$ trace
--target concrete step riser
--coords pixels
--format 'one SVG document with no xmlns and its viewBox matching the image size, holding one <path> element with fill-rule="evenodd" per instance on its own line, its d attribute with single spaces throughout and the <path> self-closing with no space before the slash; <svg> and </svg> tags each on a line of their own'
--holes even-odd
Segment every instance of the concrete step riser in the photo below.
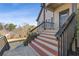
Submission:
<svg viewBox="0 0 79 59">
<path fill-rule="evenodd" d="M 52 56 L 52 53 L 51 53 L 43 48 L 41 46 L 36 43 L 32 41 L 33 44 L 39 48 L 39 49 L 43 51 L 48 55 Z"/>
<path fill-rule="evenodd" d="M 35 42 L 43 48 L 48 51 L 54 55 L 58 55 L 58 49 L 57 51 L 44 44 L 38 41 L 34 40 Z M 45 43 L 46 43 L 46 42 L 45 41 Z M 47 42 L 47 44 L 48 44 L 48 43 Z M 53 45 L 52 44 L 52 46 L 53 46 Z"/>
<path fill-rule="evenodd" d="M 47 46 L 56 51 L 58 51 L 58 47 L 55 46 L 47 43 L 40 40 L 35 39 L 36 41 L 41 43 L 42 44 Z"/>
</svg>

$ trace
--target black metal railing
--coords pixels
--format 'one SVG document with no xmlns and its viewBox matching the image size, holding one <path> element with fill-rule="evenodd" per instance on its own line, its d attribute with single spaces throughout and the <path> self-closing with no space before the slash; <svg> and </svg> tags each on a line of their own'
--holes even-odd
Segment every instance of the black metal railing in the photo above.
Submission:
<svg viewBox="0 0 79 59">
<path fill-rule="evenodd" d="M 45 22 L 45 28 L 48 29 L 54 29 L 53 25 L 55 24 L 51 22 Z"/>
<path fill-rule="evenodd" d="M 45 26 L 44 25 L 45 22 L 42 22 L 42 23 L 34 28 L 30 31 L 29 31 L 27 39 L 23 42 L 24 46 L 27 46 L 28 44 L 29 43 L 36 38 L 39 34 L 36 32 L 32 32 L 37 29 L 38 31 L 39 27 Z M 42 30 L 41 29 L 41 31 L 42 31 Z"/>
<path fill-rule="evenodd" d="M 50 22 L 47 22 L 43 21 L 42 23 L 31 30 L 30 32 L 34 31 L 36 28 L 38 31 L 42 31 L 48 29 L 53 29 L 53 27 L 54 23 Z"/>
<path fill-rule="evenodd" d="M 76 31 L 76 26 L 75 13 L 72 13 L 68 18 L 67 20 L 59 30 L 56 34 L 56 36 L 58 40 L 58 46 L 59 44 L 58 48 L 59 47 L 58 51 L 59 49 L 58 53 L 59 51 L 59 55 L 66 55 L 64 56 L 68 55 L 68 50 L 72 48 L 70 48 L 72 44 L 72 40 L 73 41 Z"/>
<path fill-rule="evenodd" d="M 43 21 L 42 23 L 34 28 L 29 32 L 31 32 L 43 25 L 45 22 Z"/>
<path fill-rule="evenodd" d="M 42 23 L 34 28 L 28 33 L 28 37 L 27 38 L 24 42 L 25 47 L 27 44 L 28 46 L 28 42 L 29 43 L 36 38 L 39 34 L 40 33 L 44 31 L 42 30 L 51 29 L 53 28 L 53 23 L 49 22 L 47 22 L 43 21 Z M 33 32 L 35 29 L 36 31 L 36 28 L 38 33 Z"/>
</svg>

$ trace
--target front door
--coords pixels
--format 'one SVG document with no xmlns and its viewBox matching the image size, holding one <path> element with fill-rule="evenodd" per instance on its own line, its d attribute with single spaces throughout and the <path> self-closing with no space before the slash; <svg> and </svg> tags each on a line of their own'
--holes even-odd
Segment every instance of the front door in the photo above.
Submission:
<svg viewBox="0 0 79 59">
<path fill-rule="evenodd" d="M 53 27 L 53 17 L 49 18 L 51 19 L 46 19 L 46 29 L 51 29 L 52 31 Z"/>
<path fill-rule="evenodd" d="M 59 15 L 59 27 L 61 28 L 66 21 L 69 15 L 69 9 L 67 9 L 65 10 L 60 12 Z"/>
</svg>

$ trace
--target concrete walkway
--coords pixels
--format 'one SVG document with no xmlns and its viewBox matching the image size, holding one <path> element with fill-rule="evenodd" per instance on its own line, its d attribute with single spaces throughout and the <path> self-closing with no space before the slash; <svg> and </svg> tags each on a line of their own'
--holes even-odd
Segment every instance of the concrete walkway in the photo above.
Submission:
<svg viewBox="0 0 79 59">
<path fill-rule="evenodd" d="M 14 49 L 12 49 L 8 51 L 7 51 L 2 55 L 5 56 L 36 56 L 38 54 L 30 48 L 31 47 L 25 46 L 22 44 L 20 45 Z"/>
</svg>

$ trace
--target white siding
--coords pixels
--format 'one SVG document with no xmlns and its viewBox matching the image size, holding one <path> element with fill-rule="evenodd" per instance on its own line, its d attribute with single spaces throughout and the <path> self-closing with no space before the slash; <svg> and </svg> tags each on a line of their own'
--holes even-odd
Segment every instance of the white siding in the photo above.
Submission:
<svg viewBox="0 0 79 59">
<path fill-rule="evenodd" d="M 52 16 L 53 18 L 53 12 L 49 11 L 50 10 L 45 10 L 45 20 L 49 20 L 50 22 L 49 18 L 50 20 Z M 42 23 L 44 20 L 44 9 L 43 9 L 38 21 L 37 20 L 38 24 L 38 25 Z"/>
<path fill-rule="evenodd" d="M 48 10 L 46 11 L 45 12 L 45 19 L 49 21 L 50 23 L 51 17 L 53 17 L 53 12 L 52 12 Z M 53 20 L 53 19 L 52 18 L 52 20 Z"/>
<path fill-rule="evenodd" d="M 55 22 L 54 26 L 55 30 L 57 30 L 58 32 L 59 28 L 59 12 L 63 11 L 64 10 L 69 9 L 69 16 L 72 12 L 72 4 L 65 4 L 57 8 L 54 12 L 54 24 Z"/>
</svg>

